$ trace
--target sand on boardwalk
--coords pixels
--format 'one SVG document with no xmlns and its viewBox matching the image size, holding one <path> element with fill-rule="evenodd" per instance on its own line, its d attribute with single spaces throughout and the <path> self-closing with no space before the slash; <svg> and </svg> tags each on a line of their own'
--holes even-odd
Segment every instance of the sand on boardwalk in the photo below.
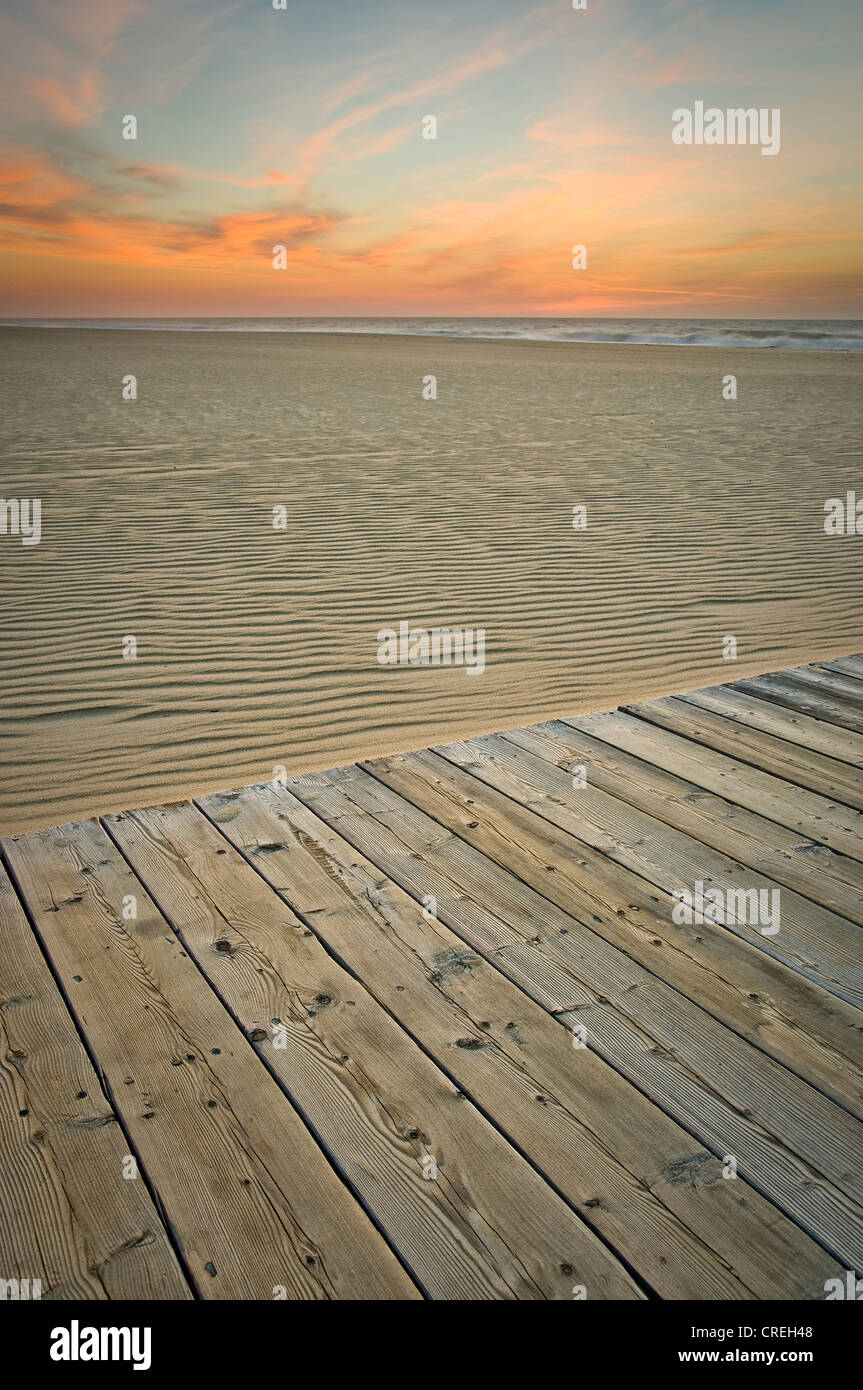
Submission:
<svg viewBox="0 0 863 1390">
<path fill-rule="evenodd" d="M 42 499 L 42 539 L 36 547 L 2 535 L 2 831 L 9 832 L 271 778 L 277 764 L 296 772 L 723 681 L 863 648 L 862 538 L 824 535 L 824 501 L 860 485 L 860 356 L 833 352 L 477 341 L 357 335 L 0 329 L 5 424 L 0 494 Z M 459 668 L 391 668 L 377 664 L 377 631 L 400 623 L 486 629 L 487 670 L 476 678 Z M 723 638 L 733 633 L 740 647 L 736 664 L 721 660 Z M 723 401 L 721 380 L 737 375 L 738 400 Z M 137 377 L 138 400 L 121 399 L 126 374 Z M 587 529 L 572 529 L 576 505 L 587 506 Z M 122 659 L 127 636 L 137 639 L 137 661 Z M 423 380 L 437 379 L 437 400 L 423 399 Z M 272 527 L 278 506 L 286 507 L 286 530 Z"/>
</svg>

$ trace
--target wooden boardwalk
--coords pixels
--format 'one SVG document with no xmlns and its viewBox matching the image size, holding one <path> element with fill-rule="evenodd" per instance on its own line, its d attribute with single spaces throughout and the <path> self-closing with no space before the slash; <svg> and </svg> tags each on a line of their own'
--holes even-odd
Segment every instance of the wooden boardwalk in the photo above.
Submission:
<svg viewBox="0 0 863 1390">
<path fill-rule="evenodd" d="M 863 1263 L 863 656 L 715 688 L 256 787 L 5 838 L 0 898 L 0 1279 L 41 1280 L 42 1298 L 243 1299 L 823 1299 L 825 1281 Z M 718 921 L 682 907 L 697 885 L 780 905 L 777 923 L 739 911 Z"/>
</svg>

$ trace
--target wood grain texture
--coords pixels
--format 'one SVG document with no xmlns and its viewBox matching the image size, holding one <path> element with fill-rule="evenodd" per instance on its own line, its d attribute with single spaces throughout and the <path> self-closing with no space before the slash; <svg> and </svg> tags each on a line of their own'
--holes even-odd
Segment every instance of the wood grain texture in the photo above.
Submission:
<svg viewBox="0 0 863 1390">
<path fill-rule="evenodd" d="M 588 1299 L 823 1299 L 826 1281 L 863 1262 L 863 657 L 852 656 L 598 714 L 585 714 L 269 784 L 7 838 L 0 870 L 0 1279 L 38 1280 L 52 1299 L 569 1300 L 583 1288 Z M 762 933 L 756 920 L 681 920 L 676 898 L 696 885 L 780 895 L 779 933 Z"/>
<path fill-rule="evenodd" d="M 575 839 L 534 812 L 429 750 L 419 754 L 399 755 L 365 764 L 373 775 L 568 912 L 752 1043 L 863 1118 L 863 1078 L 860 1067 L 863 1014 L 731 933 L 672 921 L 673 899 L 585 843 Z"/>
<path fill-rule="evenodd" d="M 469 744 L 449 745 L 439 750 L 451 761 L 464 766 L 478 776 L 667 893 L 691 891 L 698 880 L 715 887 L 758 888 L 770 892 L 777 887 L 769 878 L 590 784 L 575 791 L 571 775 L 524 747 L 514 747 L 510 738 L 489 736 Z M 730 931 L 819 984 L 823 988 L 858 1007 L 863 1001 L 863 978 L 860 971 L 860 927 L 787 888 L 780 891 L 781 929 L 777 935 L 765 935 L 757 926 L 744 921 L 726 922 L 720 929 Z M 534 739 L 532 731 L 518 731 L 521 739 Z"/>
<path fill-rule="evenodd" d="M 812 666 L 790 668 L 774 673 L 778 678 L 837 701 L 859 711 L 863 710 L 863 691 L 860 687 L 859 681 L 833 669 L 826 669 Z"/>
<path fill-rule="evenodd" d="M 574 1049 L 568 1033 L 499 969 L 405 890 L 289 790 L 260 787 L 202 801 L 208 813 L 219 819 L 222 831 L 252 861 L 338 958 L 348 959 L 376 997 L 481 1105 L 659 1294 L 665 1298 L 772 1297 L 780 1287 L 792 1298 L 822 1295 L 825 1254 L 748 1185 L 723 1181 L 718 1166 L 703 1150 L 695 1163 L 692 1137 L 630 1085 L 590 1049 Z"/>
<path fill-rule="evenodd" d="M 638 717 L 646 722 L 685 735 L 694 745 L 714 748 L 797 785 L 801 785 L 858 810 L 863 809 L 863 739 L 808 716 L 796 713 L 728 687 L 714 687 L 680 697 L 657 700 L 638 707 Z"/>
<path fill-rule="evenodd" d="M 761 697 L 857 734 L 863 734 L 863 711 L 822 689 L 815 690 L 791 677 L 770 675 L 733 682 L 731 688 Z"/>
<path fill-rule="evenodd" d="M 857 657 L 849 657 L 828 661 L 815 663 L 814 669 L 833 671 L 851 677 L 857 681 L 863 681 L 863 658 Z"/>
<path fill-rule="evenodd" d="M 592 784 L 684 832 L 845 917 L 863 926 L 863 863 L 839 849 L 847 843 L 860 853 L 859 827 L 848 819 L 858 814 L 824 801 L 818 811 L 798 805 L 797 789 L 728 758 L 620 712 L 553 722 L 507 735 L 517 746 L 524 746 L 567 770 L 575 763 L 585 764 Z M 831 849 L 826 840 L 838 842 Z"/>
<path fill-rule="evenodd" d="M 768 874 L 784 884 L 789 865 L 799 865 L 800 892 L 820 902 L 825 878 L 833 885 L 839 914 L 863 920 L 863 814 L 744 763 L 619 710 L 605 714 L 589 714 L 538 728 L 586 753 L 593 770 L 592 783 L 617 796 L 631 787 L 630 802 L 660 819 L 674 813 L 669 823 L 748 864 L 759 858 Z M 591 745 L 567 735 L 566 728 L 593 736 Z M 624 756 L 614 756 L 601 742 L 620 750 Z M 716 801 L 698 791 L 714 793 Z M 510 736 L 518 743 L 521 731 Z"/>
<path fill-rule="evenodd" d="M 4 841 L 4 848 L 76 1018 L 85 1034 L 179 1247 L 199 1297 L 271 1299 L 280 1285 L 297 1299 L 415 1297 L 417 1290 L 309 1133 L 101 827 L 88 821 Z"/>
<path fill-rule="evenodd" d="M 421 1286 L 435 1299 L 571 1298 L 573 1282 L 585 1285 L 591 1298 L 640 1298 L 638 1286 L 589 1229 L 372 996 L 364 984 L 336 963 L 316 938 L 197 808 L 188 804 L 105 818 L 105 823 L 203 971 L 347 1179 L 391 1238 Z M 265 869 L 279 844 L 272 835 L 253 857 Z"/>
<path fill-rule="evenodd" d="M 129 1145 L 100 1083 L 5 870 L 0 867 L 0 1278 L 40 1280 L 42 1299 L 189 1299 L 192 1294 L 143 1180 L 127 1177 Z"/>
<path fill-rule="evenodd" d="M 358 768 L 291 780 L 291 787 L 325 819 L 338 816 L 337 829 L 415 896 L 436 895 L 440 917 L 467 942 L 558 1015 L 578 1012 L 596 1051 L 696 1134 L 714 1153 L 736 1155 L 741 1173 L 842 1258 L 863 1246 L 863 1184 L 855 1165 L 862 1132 L 859 1122 L 747 1045 L 578 922 Z"/>
</svg>

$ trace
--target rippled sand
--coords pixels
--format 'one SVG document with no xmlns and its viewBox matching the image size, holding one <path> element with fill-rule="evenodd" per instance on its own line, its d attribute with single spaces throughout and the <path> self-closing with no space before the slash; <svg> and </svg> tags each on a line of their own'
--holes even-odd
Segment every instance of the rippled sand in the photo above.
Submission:
<svg viewBox="0 0 863 1390">
<path fill-rule="evenodd" d="M 863 487 L 859 453 L 861 362 L 858 354 L 330 336 L 16 329 L 0 331 L 5 426 L 0 495 L 43 498 L 42 541 L 37 547 L 0 535 L 3 619 L 0 830 L 7 832 L 270 778 L 279 763 L 290 773 L 719 682 L 796 663 L 859 651 L 863 645 L 863 537 L 827 538 L 823 528 L 825 498 Z M 415 626 L 472 626 L 486 629 L 487 671 L 380 667 L 376 631 L 404 620 Z M 122 402 L 120 380 L 129 372 L 138 378 L 139 400 Z M 720 379 L 737 374 L 740 399 L 723 402 Z M 738 637 L 738 662 L 720 659 L 725 634 Z M 571 528 L 575 504 L 588 506 L 587 531 Z M 422 378 L 437 376 L 438 400 L 422 399 Z M 272 529 L 273 507 L 287 506 L 287 531 Z M 138 660 L 121 659 L 126 635 L 137 637 Z"/>
</svg>

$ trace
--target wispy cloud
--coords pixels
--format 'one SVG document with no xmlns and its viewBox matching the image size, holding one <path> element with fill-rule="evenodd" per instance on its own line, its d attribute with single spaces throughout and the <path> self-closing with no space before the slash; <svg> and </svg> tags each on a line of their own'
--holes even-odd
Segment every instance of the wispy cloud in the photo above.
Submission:
<svg viewBox="0 0 863 1390">
<path fill-rule="evenodd" d="M 21 304 L 62 307 L 72 293 L 125 305 L 146 286 L 154 312 L 171 309 L 183 287 L 215 312 L 289 302 L 308 311 L 388 312 L 657 312 L 715 306 L 848 308 L 858 255 L 854 238 L 859 209 L 848 175 L 855 135 L 842 114 L 856 82 L 851 55 L 861 22 L 849 11 L 822 24 L 803 0 L 786 0 L 781 31 L 766 0 L 732 0 L 733 24 L 712 4 L 592 0 L 584 13 L 556 0 L 525 10 L 514 0 L 478 0 L 443 11 L 419 0 L 298 3 L 283 13 L 247 0 L 35 0 L 0 0 L 0 44 L 5 54 L 0 88 L 0 256 Z M 714 93 L 719 104 L 783 105 L 783 149 L 775 162 L 748 150 L 675 148 L 669 136 L 672 107 Z M 139 140 L 123 141 L 119 122 L 126 111 L 140 118 Z M 589 272 L 572 271 L 571 246 L 588 245 Z M 420 122 L 429 113 L 440 120 L 438 140 L 423 141 Z M 290 249 L 287 275 L 272 270 L 274 244 Z"/>
</svg>

